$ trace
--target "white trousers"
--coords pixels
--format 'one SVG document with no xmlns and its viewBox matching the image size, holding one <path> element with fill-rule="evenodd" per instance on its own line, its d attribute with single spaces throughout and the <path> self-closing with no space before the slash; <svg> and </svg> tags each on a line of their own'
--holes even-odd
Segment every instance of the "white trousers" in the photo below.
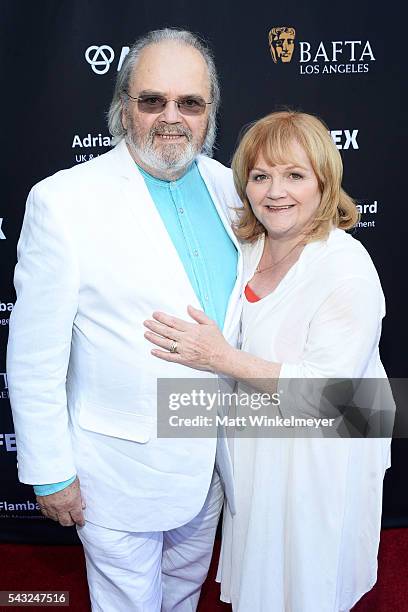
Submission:
<svg viewBox="0 0 408 612">
<path fill-rule="evenodd" d="M 178 528 L 163 532 L 128 532 L 109 529 L 87 522 L 84 527 L 78 527 L 77 531 L 84 547 L 91 602 L 93 612 L 164 612 L 192 612 L 196 610 L 202 585 L 208 573 L 216 530 L 223 501 L 223 490 L 218 474 L 214 471 L 212 482 L 203 507 L 197 516 L 188 523 Z"/>
</svg>

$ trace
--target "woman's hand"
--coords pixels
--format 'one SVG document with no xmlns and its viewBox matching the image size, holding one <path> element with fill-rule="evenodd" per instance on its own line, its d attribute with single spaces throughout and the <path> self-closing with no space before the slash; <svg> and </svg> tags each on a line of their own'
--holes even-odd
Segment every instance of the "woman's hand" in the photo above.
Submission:
<svg viewBox="0 0 408 612">
<path fill-rule="evenodd" d="M 152 349 L 151 353 L 158 358 L 190 367 L 195 369 L 216 372 L 222 371 L 222 365 L 234 349 L 227 342 L 215 322 L 202 311 L 188 305 L 187 312 L 195 322 L 194 324 L 161 312 L 153 312 L 153 320 L 147 320 L 143 323 L 150 331 L 145 332 L 144 337 L 157 346 L 166 350 Z"/>
</svg>

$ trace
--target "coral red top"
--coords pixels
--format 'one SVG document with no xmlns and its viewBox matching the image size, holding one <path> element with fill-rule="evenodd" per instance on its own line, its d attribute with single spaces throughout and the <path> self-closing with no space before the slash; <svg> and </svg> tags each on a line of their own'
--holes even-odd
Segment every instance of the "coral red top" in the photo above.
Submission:
<svg viewBox="0 0 408 612">
<path fill-rule="evenodd" d="M 250 284 L 247 284 L 244 291 L 246 299 L 249 301 L 247 302 L 256 302 L 260 300 L 261 298 L 258 296 L 256 294 L 251 288 L 249 285 Z"/>
</svg>

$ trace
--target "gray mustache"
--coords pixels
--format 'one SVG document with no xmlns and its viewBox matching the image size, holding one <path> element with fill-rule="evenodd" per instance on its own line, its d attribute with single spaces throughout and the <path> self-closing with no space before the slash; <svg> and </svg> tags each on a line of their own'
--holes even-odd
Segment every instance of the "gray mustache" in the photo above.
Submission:
<svg viewBox="0 0 408 612">
<path fill-rule="evenodd" d="M 191 136 L 191 131 L 187 128 L 181 125 L 179 126 L 174 126 L 172 130 L 169 126 L 162 126 L 158 125 L 152 129 L 152 134 L 154 135 L 158 133 L 165 135 L 184 135 L 189 139 Z"/>
</svg>

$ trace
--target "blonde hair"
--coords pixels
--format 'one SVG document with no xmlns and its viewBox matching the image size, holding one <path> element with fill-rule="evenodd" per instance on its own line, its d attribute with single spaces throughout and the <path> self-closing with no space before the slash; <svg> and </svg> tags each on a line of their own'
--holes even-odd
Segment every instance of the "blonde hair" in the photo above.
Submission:
<svg viewBox="0 0 408 612">
<path fill-rule="evenodd" d="M 315 116 L 295 111 L 283 111 L 272 113 L 252 124 L 242 138 L 233 158 L 232 165 L 235 187 L 243 203 L 243 208 L 237 210 L 238 220 L 234 227 L 236 235 L 242 240 L 252 242 L 260 235 L 266 233 L 266 229 L 254 215 L 246 193 L 249 174 L 255 165 L 258 156 L 262 154 L 266 162 L 270 165 L 291 163 L 296 160 L 290 159 L 292 143 L 297 142 L 306 152 L 317 179 L 321 197 L 315 218 L 306 239 L 307 242 L 326 238 L 332 228 L 350 229 L 359 221 L 359 214 L 354 202 L 341 187 L 343 168 L 341 157 L 324 123 Z"/>
</svg>

